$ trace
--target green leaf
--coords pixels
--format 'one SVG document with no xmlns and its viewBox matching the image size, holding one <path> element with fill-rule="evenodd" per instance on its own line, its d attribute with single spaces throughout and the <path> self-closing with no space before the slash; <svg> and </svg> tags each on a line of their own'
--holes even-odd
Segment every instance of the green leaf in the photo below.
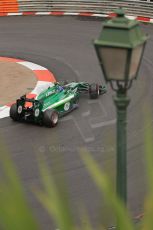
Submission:
<svg viewBox="0 0 153 230">
<path fill-rule="evenodd" d="M 41 159 L 39 162 L 39 166 L 41 175 L 42 182 L 44 191 L 36 191 L 36 196 L 37 196 L 39 200 L 48 211 L 55 221 L 58 228 L 62 230 L 70 230 L 74 229 L 75 230 L 75 228 L 70 207 L 68 197 L 63 180 L 62 178 L 59 183 L 59 180 L 57 184 L 51 173 L 48 167 L 44 162 L 45 161 Z"/>
<path fill-rule="evenodd" d="M 108 177 L 106 175 L 100 168 L 94 159 L 88 153 L 86 150 L 82 150 L 84 151 L 81 151 L 81 156 L 87 168 L 95 183 L 101 192 L 104 194 L 109 206 L 110 204 L 116 216 L 117 222 L 117 229 L 120 230 L 133 230 L 134 228 L 132 221 L 126 208 L 118 197 L 114 194 L 113 189 Z"/>
<path fill-rule="evenodd" d="M 15 167 L 8 155 L 7 151 L 4 147 L 4 145 L 0 144 L 0 162 L 2 171 L 2 175 L 0 181 L 0 229 L 13 230 L 25 230 L 29 229 L 38 230 L 39 228 L 37 222 L 32 214 L 30 206 L 29 207 L 28 202 L 20 180 L 17 174 L 16 168 Z"/>
<path fill-rule="evenodd" d="M 148 185 L 148 193 L 145 198 L 144 211 L 144 219 L 142 225 L 142 229 L 146 229 L 148 230 L 153 229 L 153 190 L 153 130 L 151 126 L 150 127 L 150 122 L 152 125 L 152 121 L 150 111 L 149 112 L 147 108 L 145 111 L 145 133 L 144 131 L 145 139 L 145 152 L 146 166 L 146 170 Z M 149 124 L 148 126 L 148 122 L 149 120 Z"/>
</svg>

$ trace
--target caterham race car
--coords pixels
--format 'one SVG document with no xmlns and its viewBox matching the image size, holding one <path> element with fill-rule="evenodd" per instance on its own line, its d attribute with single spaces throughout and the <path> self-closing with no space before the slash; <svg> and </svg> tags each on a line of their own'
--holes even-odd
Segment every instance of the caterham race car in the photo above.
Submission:
<svg viewBox="0 0 153 230">
<path fill-rule="evenodd" d="M 30 99 L 26 97 L 26 95 L 21 96 L 20 99 L 17 99 L 15 104 L 12 105 L 10 109 L 10 117 L 15 121 L 28 121 L 33 122 L 37 124 L 44 125 L 48 127 L 54 127 L 57 125 L 59 118 L 67 114 L 78 107 L 78 102 L 81 94 L 89 94 L 90 99 L 97 99 L 99 95 L 103 95 L 106 91 L 106 87 L 101 85 L 95 84 L 96 83 L 91 84 L 84 82 L 59 83 L 56 82 L 49 87 L 45 90 L 40 93 L 34 100 L 34 98 Z"/>
</svg>

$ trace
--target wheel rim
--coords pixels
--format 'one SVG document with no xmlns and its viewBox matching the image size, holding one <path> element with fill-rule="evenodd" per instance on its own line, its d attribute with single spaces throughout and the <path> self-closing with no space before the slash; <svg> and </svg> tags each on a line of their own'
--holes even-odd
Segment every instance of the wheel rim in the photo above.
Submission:
<svg viewBox="0 0 153 230">
<path fill-rule="evenodd" d="M 18 114 L 21 114 L 22 112 L 22 107 L 23 106 L 19 105 L 17 110 Z"/>
<path fill-rule="evenodd" d="M 58 114 L 57 113 L 53 113 L 51 117 L 51 119 L 54 125 L 55 124 L 58 122 Z"/>
<path fill-rule="evenodd" d="M 40 112 L 41 111 L 37 108 L 34 113 L 35 117 L 38 117 Z"/>
</svg>

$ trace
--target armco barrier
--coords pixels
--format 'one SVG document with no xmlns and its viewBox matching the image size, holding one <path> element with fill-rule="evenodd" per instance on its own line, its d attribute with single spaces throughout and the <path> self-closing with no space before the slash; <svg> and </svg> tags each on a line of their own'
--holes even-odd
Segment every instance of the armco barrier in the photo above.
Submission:
<svg viewBox="0 0 153 230">
<path fill-rule="evenodd" d="M 66 12 L 67 14 L 71 12 L 76 13 L 80 13 L 84 12 L 91 13 L 102 14 L 106 15 L 110 14 L 113 10 L 121 6 L 125 9 L 126 13 L 127 14 L 133 16 L 140 16 L 148 18 L 153 18 L 153 2 L 146 0 L 148 1 L 142 0 L 117 0 L 119 1 L 113 0 L 0 0 L 0 12 L 1 16 L 3 14 L 12 12 L 12 13 L 16 12 L 20 13 L 25 12 L 31 12 L 31 14 L 35 12 Z"/>
</svg>

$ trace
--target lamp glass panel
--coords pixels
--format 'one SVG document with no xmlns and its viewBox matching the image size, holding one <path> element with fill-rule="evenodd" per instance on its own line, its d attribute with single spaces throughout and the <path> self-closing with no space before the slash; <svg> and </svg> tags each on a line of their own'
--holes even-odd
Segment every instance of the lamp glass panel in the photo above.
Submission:
<svg viewBox="0 0 153 230">
<path fill-rule="evenodd" d="M 132 50 L 131 61 L 130 69 L 129 74 L 129 80 L 130 80 L 136 77 L 136 74 L 138 69 L 142 54 L 143 48 L 143 44 L 138 46 Z"/>
<path fill-rule="evenodd" d="M 125 70 L 127 63 L 127 56 L 128 50 L 123 48 L 118 48 L 100 47 L 98 50 L 102 65 L 106 74 L 106 76 L 105 76 L 108 81 L 110 80 L 114 80 L 123 81 L 125 80 Z"/>
</svg>

